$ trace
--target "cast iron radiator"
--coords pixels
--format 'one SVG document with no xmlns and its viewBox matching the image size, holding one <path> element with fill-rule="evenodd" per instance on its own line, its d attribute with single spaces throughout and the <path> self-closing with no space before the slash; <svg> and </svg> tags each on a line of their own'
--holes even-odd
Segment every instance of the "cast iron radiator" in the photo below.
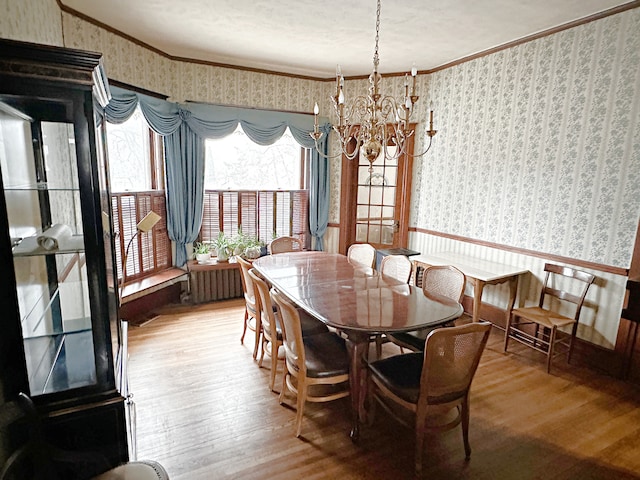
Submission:
<svg viewBox="0 0 640 480">
<path fill-rule="evenodd" d="M 216 269 L 200 271 L 191 271 L 191 302 L 195 304 L 227 299 L 243 297 L 243 290 L 242 286 L 241 273 L 239 268 L 231 268 L 227 269 Z"/>
</svg>

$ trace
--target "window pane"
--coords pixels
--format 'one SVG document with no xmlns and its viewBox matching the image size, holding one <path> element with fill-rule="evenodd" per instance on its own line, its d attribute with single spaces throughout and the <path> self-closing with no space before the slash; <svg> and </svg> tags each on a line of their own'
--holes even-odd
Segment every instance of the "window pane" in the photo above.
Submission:
<svg viewBox="0 0 640 480">
<path fill-rule="evenodd" d="M 109 166 L 110 186 L 112 192 L 139 191 L 152 190 L 151 177 L 151 168 L 149 148 L 149 128 L 139 108 L 137 108 L 133 115 L 125 122 L 121 124 L 115 124 L 107 123 L 107 139 Z"/>
<path fill-rule="evenodd" d="M 248 138 L 239 125 L 234 133 L 221 139 L 206 139 L 205 184 L 205 190 L 221 190 L 225 189 L 238 190 L 292 189 L 301 189 L 301 147 L 295 140 L 288 129 L 285 133 L 276 143 L 266 146 L 258 145 Z"/>
</svg>

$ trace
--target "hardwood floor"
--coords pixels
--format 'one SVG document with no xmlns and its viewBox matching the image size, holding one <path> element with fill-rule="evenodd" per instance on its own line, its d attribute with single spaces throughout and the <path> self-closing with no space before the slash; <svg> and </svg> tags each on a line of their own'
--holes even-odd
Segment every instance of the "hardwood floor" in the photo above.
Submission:
<svg viewBox="0 0 640 480">
<path fill-rule="evenodd" d="M 240 344 L 244 302 L 233 300 L 194 307 L 169 307 L 152 322 L 130 329 L 130 382 L 137 408 L 138 458 L 160 460 L 173 480 L 226 479 L 412 479 L 414 446 L 413 432 L 394 422 L 379 409 L 373 425 L 363 429 L 359 443 L 353 445 L 348 436 L 350 424 L 348 398 L 326 404 L 309 404 L 305 409 L 301 438 L 294 438 L 294 409 L 278 405 L 277 395 L 269 391 L 269 361 L 262 370 L 252 358 L 253 332 Z M 470 462 L 465 462 L 460 428 L 428 438 L 425 453 L 425 479 L 627 479 L 640 478 L 640 388 L 558 360 L 550 376 L 545 373 L 543 356 L 518 345 L 511 346 L 508 354 L 502 353 L 502 332 L 494 328 L 472 386 L 470 436 L 472 451 Z M 384 344 L 385 355 L 399 352 L 392 344 Z M 279 373 L 275 383 L 279 391 L 281 378 Z"/>
</svg>

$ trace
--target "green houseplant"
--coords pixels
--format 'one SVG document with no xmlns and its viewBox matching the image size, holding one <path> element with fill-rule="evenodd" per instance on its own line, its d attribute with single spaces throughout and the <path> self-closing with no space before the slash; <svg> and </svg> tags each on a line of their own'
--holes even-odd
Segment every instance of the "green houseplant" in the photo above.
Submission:
<svg viewBox="0 0 640 480">
<path fill-rule="evenodd" d="M 232 241 L 233 245 L 233 254 L 247 258 L 253 259 L 259 257 L 261 252 L 261 247 L 265 244 L 257 238 L 257 237 L 243 232 L 239 229 L 237 234 Z"/>
<path fill-rule="evenodd" d="M 219 232 L 218 236 L 211 242 L 212 246 L 216 249 L 218 262 L 225 262 L 229 260 L 229 256 L 233 254 L 233 245 L 229 238 L 227 238 L 224 232 Z"/>
<path fill-rule="evenodd" d="M 205 263 L 210 261 L 211 255 L 211 247 L 208 243 L 200 242 L 196 242 L 194 245 L 194 249 L 195 259 L 200 263 Z"/>
</svg>

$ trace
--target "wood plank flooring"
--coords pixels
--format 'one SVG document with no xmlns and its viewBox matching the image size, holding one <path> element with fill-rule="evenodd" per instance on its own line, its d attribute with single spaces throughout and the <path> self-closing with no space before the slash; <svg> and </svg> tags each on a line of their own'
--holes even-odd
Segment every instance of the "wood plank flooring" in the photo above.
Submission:
<svg viewBox="0 0 640 480">
<path fill-rule="evenodd" d="M 392 421 L 379 408 L 373 426 L 363 428 L 359 444 L 353 444 L 348 437 L 350 425 L 348 398 L 326 404 L 307 404 L 301 438 L 294 438 L 294 409 L 279 405 L 276 394 L 268 390 L 269 362 L 262 369 L 252 360 L 253 332 L 247 333 L 244 346 L 239 343 L 243 314 L 243 301 L 234 300 L 193 307 L 167 307 L 159 317 L 140 327 L 130 328 L 130 383 L 137 409 L 138 458 L 160 460 L 173 480 L 246 479 L 412 479 L 414 443 L 413 432 Z M 577 366 L 567 365 L 559 357 L 551 375 L 545 374 L 544 357 L 520 345 L 510 345 L 509 354 L 502 353 L 503 332 L 494 329 L 472 386 L 470 436 L 472 451 L 470 462 L 466 462 L 459 428 L 428 438 L 425 453 L 425 479 L 545 479 L 549 480 L 588 479 L 640 479 L 640 388 Z M 384 344 L 385 355 L 399 353 L 396 346 Z M 275 383 L 279 391 L 281 378 L 279 373 Z M 289 405 L 295 405 L 293 397 L 288 397 Z"/>
</svg>

